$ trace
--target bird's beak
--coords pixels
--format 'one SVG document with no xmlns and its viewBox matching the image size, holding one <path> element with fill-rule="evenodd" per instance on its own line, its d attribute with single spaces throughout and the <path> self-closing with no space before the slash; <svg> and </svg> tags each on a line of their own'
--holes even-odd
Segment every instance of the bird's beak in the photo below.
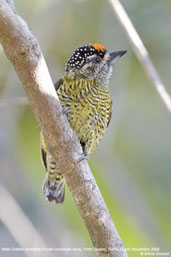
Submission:
<svg viewBox="0 0 171 257">
<path fill-rule="evenodd" d="M 109 65 L 114 65 L 112 64 L 116 63 L 117 60 L 127 52 L 128 51 L 119 51 L 111 53 L 109 55 L 109 60 L 108 61 Z"/>
</svg>

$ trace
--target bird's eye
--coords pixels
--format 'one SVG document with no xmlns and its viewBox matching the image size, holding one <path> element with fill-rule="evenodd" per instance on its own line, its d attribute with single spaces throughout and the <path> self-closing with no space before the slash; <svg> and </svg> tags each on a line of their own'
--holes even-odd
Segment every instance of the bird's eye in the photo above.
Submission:
<svg viewBox="0 0 171 257">
<path fill-rule="evenodd" d="M 96 63 L 100 63 L 101 61 L 101 57 L 100 57 L 96 56 L 98 57 L 93 58 L 93 62 Z"/>
</svg>

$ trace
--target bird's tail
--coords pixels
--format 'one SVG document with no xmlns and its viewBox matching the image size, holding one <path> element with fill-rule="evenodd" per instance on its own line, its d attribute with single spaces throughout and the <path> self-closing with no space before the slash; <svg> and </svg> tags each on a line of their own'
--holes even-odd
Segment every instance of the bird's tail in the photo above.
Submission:
<svg viewBox="0 0 171 257">
<path fill-rule="evenodd" d="M 65 182 L 63 177 L 58 181 L 56 181 L 52 180 L 48 173 L 47 173 L 44 180 L 43 185 L 43 191 L 46 198 L 48 202 L 55 200 L 58 205 L 58 203 L 62 203 L 64 202 L 65 192 Z"/>
<path fill-rule="evenodd" d="M 51 202 L 51 201 L 55 200 L 58 205 L 58 203 L 62 203 L 64 202 L 65 192 L 65 180 L 62 174 L 61 173 L 57 163 L 53 160 L 53 158 L 49 152 L 47 150 L 44 139 L 42 133 L 41 135 L 41 155 L 42 163 L 45 168 L 47 172 L 43 184 L 43 188 L 44 194 L 47 200 L 47 201 Z"/>
</svg>

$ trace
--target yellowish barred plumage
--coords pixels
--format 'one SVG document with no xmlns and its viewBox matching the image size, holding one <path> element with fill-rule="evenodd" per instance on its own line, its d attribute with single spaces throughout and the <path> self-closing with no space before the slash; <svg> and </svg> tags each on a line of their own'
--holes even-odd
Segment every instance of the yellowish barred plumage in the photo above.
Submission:
<svg viewBox="0 0 171 257">
<path fill-rule="evenodd" d="M 62 83 L 57 90 L 58 96 L 64 110 L 68 111 L 67 117 L 73 130 L 74 130 L 83 148 L 83 151 L 87 151 L 88 154 L 91 154 L 95 149 L 99 143 L 109 123 L 111 116 L 111 100 L 108 92 L 108 88 L 101 88 L 96 81 L 90 80 L 85 80 L 81 79 L 77 81 L 73 81 L 71 78 L 66 75 L 62 78 Z"/>
<path fill-rule="evenodd" d="M 108 83 L 111 75 L 112 61 L 119 56 L 122 56 L 126 51 L 111 53 L 117 55 L 111 57 L 102 45 L 94 44 L 95 45 L 82 46 L 77 49 L 76 50 L 68 61 L 66 71 L 62 79 L 61 79 L 55 84 L 55 88 L 63 109 L 72 128 L 75 132 L 81 144 L 83 151 L 83 155 L 79 160 L 86 158 L 95 150 L 102 138 L 104 133 L 110 122 L 112 110 L 112 102 L 108 92 Z M 54 200 L 58 203 L 62 203 L 64 200 L 64 178 L 57 164 L 53 159 L 51 155 L 48 151 L 42 133 L 41 135 L 41 145 L 42 161 L 44 166 L 47 171 L 47 174 L 44 181 L 43 188 L 44 193 L 48 201 Z M 95 69 L 99 69 L 98 62 L 94 68 L 93 64 L 94 62 L 93 57 L 99 58 L 104 70 L 100 70 L 97 74 Z M 87 58 L 92 58 L 89 60 L 87 62 Z M 92 72 L 91 70 L 93 66 L 94 70 Z M 108 66 L 104 66 L 107 62 Z"/>
</svg>

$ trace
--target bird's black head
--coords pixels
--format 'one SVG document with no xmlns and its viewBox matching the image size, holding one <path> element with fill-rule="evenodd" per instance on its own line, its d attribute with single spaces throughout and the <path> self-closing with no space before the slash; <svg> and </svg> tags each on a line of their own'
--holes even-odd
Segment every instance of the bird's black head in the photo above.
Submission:
<svg viewBox="0 0 171 257">
<path fill-rule="evenodd" d="M 95 43 L 97 44 L 82 45 L 75 50 L 72 54 L 72 55 L 68 60 L 66 66 L 66 71 L 67 73 L 71 73 L 75 78 L 92 79 L 99 81 L 102 86 L 104 86 L 108 85 L 110 77 L 111 77 L 112 73 L 112 67 L 113 65 L 119 58 L 120 57 L 126 53 L 126 51 L 121 51 L 110 53 L 109 53 L 103 45 L 99 44 Z"/>
</svg>

